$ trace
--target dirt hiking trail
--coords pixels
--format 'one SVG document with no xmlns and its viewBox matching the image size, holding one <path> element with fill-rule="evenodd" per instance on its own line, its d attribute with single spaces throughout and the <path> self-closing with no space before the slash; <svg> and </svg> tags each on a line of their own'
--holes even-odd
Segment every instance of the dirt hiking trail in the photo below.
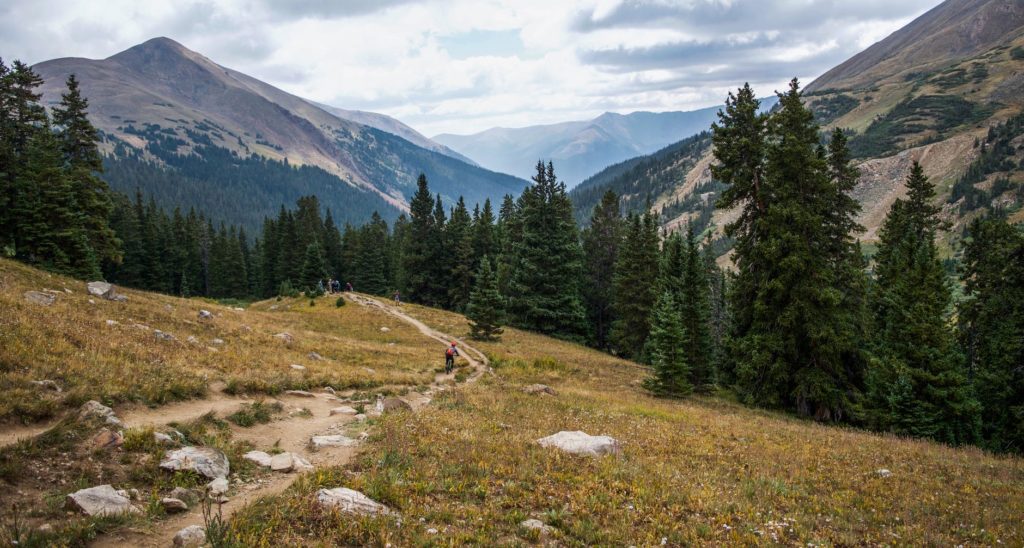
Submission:
<svg viewBox="0 0 1024 548">
<path fill-rule="evenodd" d="M 311 437 L 319 435 L 342 434 L 356 439 L 366 428 L 365 423 L 349 414 L 330 415 L 331 409 L 344 405 L 364 404 L 370 410 L 375 402 L 355 402 L 348 399 L 350 391 L 336 394 L 321 392 L 306 396 L 284 395 L 276 399 L 285 407 L 285 417 L 249 428 L 231 427 L 234 439 L 248 441 L 258 448 L 278 447 L 282 450 L 302 456 L 316 468 L 345 465 L 357 454 L 359 447 L 336 447 L 312 450 L 309 445 Z M 211 396 L 207 399 L 173 403 L 153 409 L 143 408 L 124 410 L 120 416 L 127 427 L 156 426 L 195 419 L 211 411 L 223 416 L 256 399 L 228 396 L 222 392 L 223 386 L 215 383 L 210 386 Z M 200 504 L 195 504 L 185 513 L 170 516 L 145 528 L 123 530 L 97 538 L 90 546 L 103 547 L 127 546 L 166 547 L 171 545 L 174 535 L 184 527 L 203 524 Z M 420 333 L 446 346 L 456 340 L 464 358 L 473 370 L 464 382 L 474 382 L 490 370 L 488 358 L 481 352 L 451 335 L 436 330 L 392 306 L 365 295 L 345 293 L 348 300 L 361 306 L 375 307 L 417 328 Z M 271 473 L 238 488 L 233 482 L 229 500 L 220 507 L 225 520 L 239 509 L 261 497 L 282 493 L 296 478 L 296 474 Z M 434 395 L 455 383 L 456 373 L 437 374 L 432 384 L 422 393 L 412 391 L 402 398 L 415 412 L 429 404 Z M 295 412 L 306 408 L 311 414 Z"/>
</svg>

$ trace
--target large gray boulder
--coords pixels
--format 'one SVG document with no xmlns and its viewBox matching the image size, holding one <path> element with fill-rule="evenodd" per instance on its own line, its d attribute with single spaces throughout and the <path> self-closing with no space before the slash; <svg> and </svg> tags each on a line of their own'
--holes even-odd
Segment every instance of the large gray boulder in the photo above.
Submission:
<svg viewBox="0 0 1024 548">
<path fill-rule="evenodd" d="M 172 543 L 175 548 L 197 548 L 203 546 L 206 542 L 206 538 L 205 529 L 200 525 L 191 525 L 178 531 L 173 538 Z"/>
<path fill-rule="evenodd" d="M 608 454 L 618 454 L 620 450 L 618 441 L 608 436 L 592 436 L 580 431 L 564 431 L 536 440 L 542 447 L 554 447 L 569 453 L 594 456 Z"/>
<path fill-rule="evenodd" d="M 320 489 L 317 493 L 317 501 L 322 506 L 338 510 L 345 513 L 361 515 L 379 515 L 392 513 L 390 509 L 359 492 L 348 488 L 341 487 L 332 489 Z"/>
<path fill-rule="evenodd" d="M 214 479 L 226 477 L 230 471 L 229 462 L 226 455 L 215 448 L 190 446 L 179 449 L 167 451 L 163 459 L 159 464 L 160 468 L 169 471 L 191 471 L 210 479 Z"/>
<path fill-rule="evenodd" d="M 79 511 L 89 516 L 98 516 L 117 515 L 127 513 L 136 513 L 140 510 L 132 505 L 130 499 L 117 491 L 110 485 L 102 485 L 80 490 L 67 496 L 66 506 L 70 509 Z"/>
<path fill-rule="evenodd" d="M 103 298 L 107 300 L 118 301 L 120 302 L 128 299 L 123 295 L 118 294 L 114 285 L 103 281 L 95 281 L 87 283 L 87 290 L 90 295 Z"/>
</svg>

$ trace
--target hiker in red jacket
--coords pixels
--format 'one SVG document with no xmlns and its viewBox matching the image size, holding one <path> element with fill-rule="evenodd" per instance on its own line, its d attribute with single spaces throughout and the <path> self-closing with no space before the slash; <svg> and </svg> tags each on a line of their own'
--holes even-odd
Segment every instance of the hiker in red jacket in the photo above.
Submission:
<svg viewBox="0 0 1024 548">
<path fill-rule="evenodd" d="M 454 367 L 454 361 L 455 357 L 460 355 L 456 347 L 456 342 L 451 342 L 450 347 L 446 351 L 445 370 L 446 374 L 450 374 Z"/>
</svg>

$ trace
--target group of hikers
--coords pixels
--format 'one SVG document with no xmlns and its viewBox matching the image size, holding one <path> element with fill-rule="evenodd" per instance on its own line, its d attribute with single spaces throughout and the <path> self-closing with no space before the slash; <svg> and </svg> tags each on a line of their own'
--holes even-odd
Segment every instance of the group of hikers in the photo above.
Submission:
<svg viewBox="0 0 1024 548">
<path fill-rule="evenodd" d="M 331 278 L 325 279 L 318 280 L 317 287 L 320 292 L 324 293 L 333 294 L 342 292 L 342 288 L 340 280 Z M 344 291 L 350 292 L 354 290 L 351 282 L 346 282 Z"/>
</svg>

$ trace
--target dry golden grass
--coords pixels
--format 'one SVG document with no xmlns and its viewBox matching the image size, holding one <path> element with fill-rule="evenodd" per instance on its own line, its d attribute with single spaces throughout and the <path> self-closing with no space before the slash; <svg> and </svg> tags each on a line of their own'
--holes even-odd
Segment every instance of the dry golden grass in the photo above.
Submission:
<svg viewBox="0 0 1024 548">
<path fill-rule="evenodd" d="M 113 302 L 88 296 L 83 282 L 41 272 L 11 261 L 0 259 L 0 421 L 33 422 L 53 416 L 93 398 L 105 403 L 138 402 L 153 405 L 203 396 L 210 382 L 224 381 L 232 392 L 276 393 L 288 389 L 304 389 L 328 385 L 337 388 L 362 388 L 393 384 L 416 385 L 429 383 L 437 366 L 433 344 L 413 328 L 377 309 L 352 305 L 336 308 L 333 297 L 322 297 L 311 307 L 307 298 L 260 302 L 243 311 L 198 299 L 183 299 L 124 289 L 128 302 Z M 56 301 L 47 307 L 25 301 L 25 291 L 55 290 Z M 31 384 L 31 380 L 53 380 L 64 389 L 60 394 Z M 158 340 L 154 329 L 173 334 L 175 341 Z M 199 320 L 200 308 L 214 312 L 214 320 Z M 284 332 L 294 336 L 294 342 L 287 344 L 273 335 Z M 319 353 L 325 360 L 310 359 L 310 352 Z M 291 364 L 304 365 L 305 371 L 292 370 Z"/>
<path fill-rule="evenodd" d="M 233 533 L 245 545 L 337 544 L 452 545 L 512 545 L 538 541 L 536 534 L 520 529 L 519 522 L 534 516 L 555 527 L 554 540 L 566 545 L 757 544 L 1021 545 L 1024 541 L 1024 463 L 1020 459 L 820 425 L 711 399 L 676 401 L 651 398 L 635 385 L 645 370 L 584 348 L 509 329 L 502 342 L 475 344 L 496 359 L 496 375 L 442 396 L 417 416 L 386 417 L 357 463 L 348 469 L 325 469 L 309 475 L 284 495 L 263 500 L 234 517 Z M 355 488 L 399 510 L 400 518 L 355 519 L 322 511 L 312 501 L 316 488 L 340 486 Z M 563 429 L 615 436 L 623 445 L 622 457 L 583 458 L 541 448 L 534 441 Z M 467 332 L 464 320 L 457 315 L 410 306 L 405 310 L 436 328 L 459 334 Z M 559 390 L 555 397 L 525 395 L 520 387 L 539 381 Z M 888 478 L 877 473 L 882 468 L 892 471 Z"/>
</svg>

